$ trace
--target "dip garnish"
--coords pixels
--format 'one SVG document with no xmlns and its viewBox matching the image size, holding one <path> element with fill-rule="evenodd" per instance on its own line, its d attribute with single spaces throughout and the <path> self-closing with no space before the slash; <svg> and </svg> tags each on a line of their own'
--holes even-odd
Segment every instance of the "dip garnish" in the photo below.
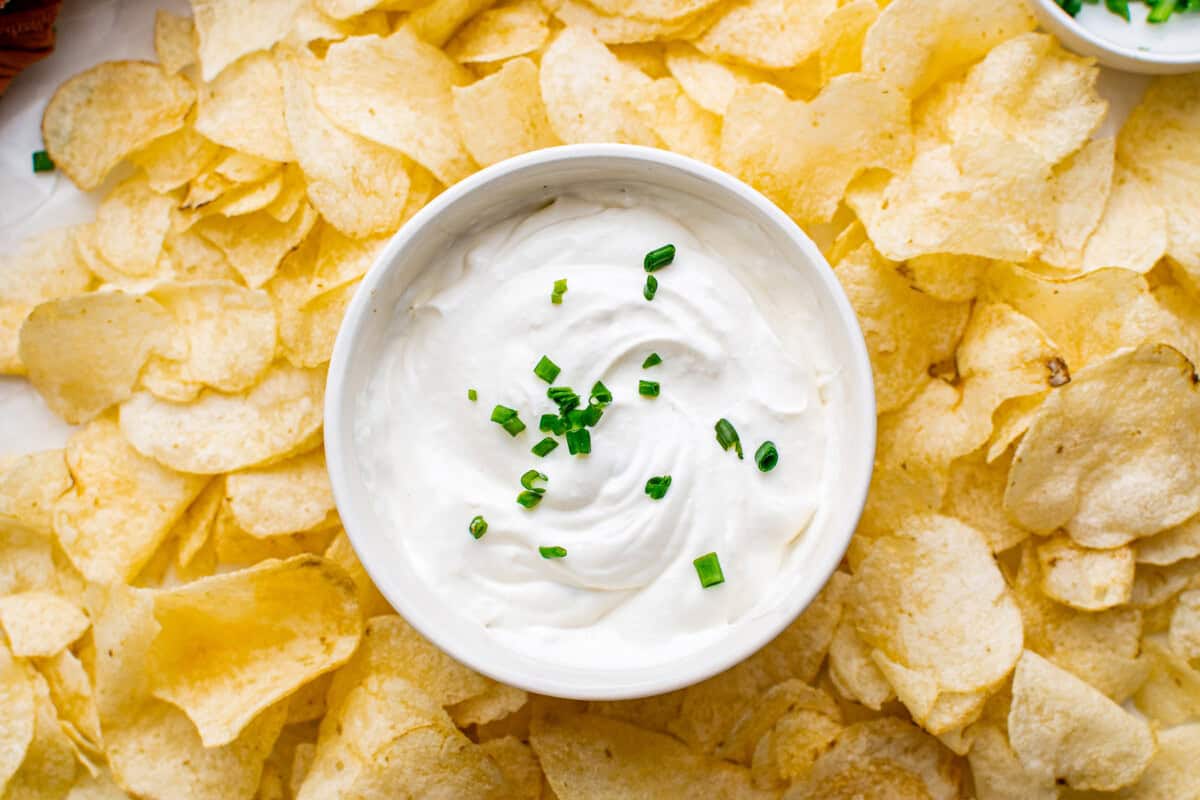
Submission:
<svg viewBox="0 0 1200 800">
<path fill-rule="evenodd" d="M 467 392 L 468 399 L 472 402 L 477 401 L 478 397 L 477 389 L 471 388 Z"/>
<path fill-rule="evenodd" d="M 655 352 L 650 354 L 642 363 L 642 368 L 647 369 L 662 363 L 663 360 L 660 355 Z"/>
<path fill-rule="evenodd" d="M 571 455 L 586 455 L 591 453 L 591 441 L 590 434 L 584 427 L 576 430 L 570 430 L 566 432 L 566 439 L 568 451 Z"/>
<path fill-rule="evenodd" d="M 638 391 L 639 395 L 646 397 L 657 397 L 660 393 L 660 384 L 657 382 L 643 380 L 639 380 Z"/>
<path fill-rule="evenodd" d="M 580 399 L 571 387 L 564 386 L 560 387 L 551 386 L 547 391 L 547 396 L 560 408 L 560 413 L 565 414 L 579 405 Z"/>
<path fill-rule="evenodd" d="M 730 422 L 726 418 L 721 418 L 715 425 L 716 438 L 722 449 L 728 451 L 732 445 L 735 449 L 739 459 L 743 459 L 743 452 L 739 437 L 736 430 Z"/>
<path fill-rule="evenodd" d="M 716 552 L 711 552 L 694 559 L 693 563 L 703 588 L 709 588 L 724 582 L 724 576 Z"/>
<path fill-rule="evenodd" d="M 517 503 L 527 509 L 531 509 L 539 503 L 542 499 L 542 494 L 535 491 L 526 490 L 521 492 L 516 499 Z"/>
<path fill-rule="evenodd" d="M 45 150 L 40 150 L 32 153 L 32 168 L 34 173 L 38 173 L 54 171 L 55 165 L 53 161 Z"/>
<path fill-rule="evenodd" d="M 563 558 L 567 555 L 567 551 L 565 548 L 558 546 L 539 546 L 538 551 L 544 559 L 554 559 Z"/>
<path fill-rule="evenodd" d="M 660 500 L 665 496 L 671 484 L 672 479 L 670 475 L 651 477 L 645 485 L 645 493 L 654 500 Z"/>
<path fill-rule="evenodd" d="M 675 256 L 676 249 L 673 244 L 666 244 L 647 253 L 644 258 L 644 268 L 646 272 L 651 273 L 655 272 L 671 264 Z"/>
<path fill-rule="evenodd" d="M 532 468 L 521 475 L 520 482 L 523 488 L 540 494 L 544 494 L 545 488 L 534 485 L 536 481 L 548 482 L 548 476 Z"/>
<path fill-rule="evenodd" d="M 468 531 L 477 540 L 481 538 L 487 531 L 488 525 L 484 517 L 477 515 L 470 521 Z"/>
<path fill-rule="evenodd" d="M 614 400 L 611 392 L 601 381 L 597 381 L 593 386 L 590 393 L 590 401 L 603 405 L 609 404 Z"/>
<path fill-rule="evenodd" d="M 540 457 L 544 457 L 558 447 L 558 442 L 554 438 L 546 437 L 541 440 L 531 448 L 531 453 Z"/>
<path fill-rule="evenodd" d="M 525 430 L 526 426 L 519 418 L 517 410 L 501 405 L 496 405 L 493 410 L 490 419 L 503 427 L 510 435 L 514 437 Z"/>
<path fill-rule="evenodd" d="M 547 383 L 553 383 L 554 379 L 560 374 L 561 368 L 559 367 L 545 355 L 543 355 L 533 369 L 534 374 L 536 375 Z"/>
<path fill-rule="evenodd" d="M 769 472 L 778 464 L 779 456 L 776 446 L 769 440 L 762 443 L 757 450 L 755 454 L 755 460 L 759 470 L 763 472 Z"/>
<path fill-rule="evenodd" d="M 567 283 L 567 279 L 563 278 L 564 279 L 559 279 L 554 282 L 551 297 L 551 302 L 554 304 L 562 304 L 563 295 L 567 292 L 568 288 Z"/>
<path fill-rule="evenodd" d="M 645 286 L 643 290 L 643 294 L 646 300 L 649 301 L 653 300 L 658 288 L 658 280 L 652 275 L 648 275 L 647 277 Z"/>
</svg>

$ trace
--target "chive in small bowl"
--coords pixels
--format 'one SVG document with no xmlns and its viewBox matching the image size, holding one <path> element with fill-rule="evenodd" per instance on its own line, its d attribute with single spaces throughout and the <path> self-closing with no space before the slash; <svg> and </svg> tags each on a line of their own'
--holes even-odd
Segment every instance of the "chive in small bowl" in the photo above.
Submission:
<svg viewBox="0 0 1200 800">
<path fill-rule="evenodd" d="M 1044 28 L 1058 37 L 1064 46 L 1082 55 L 1096 58 L 1103 65 L 1117 70 L 1145 74 L 1178 74 L 1200 71 L 1200 0 L 1033 0 L 1033 10 Z"/>
</svg>

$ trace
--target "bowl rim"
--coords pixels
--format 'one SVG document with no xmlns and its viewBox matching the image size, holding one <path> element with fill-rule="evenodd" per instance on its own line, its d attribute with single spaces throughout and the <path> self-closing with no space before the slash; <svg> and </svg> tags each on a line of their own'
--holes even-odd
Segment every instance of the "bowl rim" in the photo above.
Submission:
<svg viewBox="0 0 1200 800">
<path fill-rule="evenodd" d="M 1152 50 L 1141 50 L 1116 43 L 1099 36 L 1067 14 L 1054 0 L 1034 0 L 1035 4 L 1046 12 L 1041 17 L 1043 24 L 1049 23 L 1068 31 L 1091 47 L 1125 60 L 1140 63 L 1147 66 L 1168 68 L 1193 67 L 1200 71 L 1200 45 L 1195 51 L 1180 53 L 1164 53 Z"/>
<path fill-rule="evenodd" d="M 628 144 L 574 144 L 541 149 L 498 162 L 447 188 L 402 226 L 381 250 L 351 300 L 338 331 L 327 375 L 324 399 L 324 448 L 333 494 L 346 534 L 365 571 L 388 603 L 422 636 L 463 664 L 498 681 L 541 694 L 581 700 L 621 700 L 664 693 L 697 683 L 737 664 L 771 642 L 809 606 L 840 565 L 863 511 L 874 466 L 877 426 L 873 376 L 865 340 L 850 302 L 818 247 L 781 209 L 752 187 L 711 165 L 664 150 Z M 352 426 L 343 438 L 344 418 L 353 415 L 354 398 L 346 390 L 358 339 L 367 328 L 373 296 L 400 260 L 395 256 L 451 205 L 509 175 L 535 166 L 578 159 L 601 159 L 650 163 L 687 173 L 727 195 L 752 205 L 804 255 L 806 264 L 797 268 L 811 270 L 831 307 L 849 350 L 847 397 L 855 397 L 851 418 L 862 427 L 862 451 L 844 453 L 842 459 L 860 485 L 840 488 L 838 504 L 849 510 L 844 530 L 829 526 L 821 535 L 837 538 L 825 558 L 811 564 L 812 580 L 797 585 L 778 624 L 740 647 L 720 647 L 724 638 L 700 651 L 705 655 L 658 679 L 625 680 L 616 685 L 582 684 L 485 663 L 451 631 L 434 626 L 406 601 L 406 594 L 371 552 L 380 553 L 384 537 L 371 530 L 371 514 L 354 501 L 352 462 L 355 456 Z M 497 647 L 522 656 L 519 649 L 497 643 Z"/>
</svg>

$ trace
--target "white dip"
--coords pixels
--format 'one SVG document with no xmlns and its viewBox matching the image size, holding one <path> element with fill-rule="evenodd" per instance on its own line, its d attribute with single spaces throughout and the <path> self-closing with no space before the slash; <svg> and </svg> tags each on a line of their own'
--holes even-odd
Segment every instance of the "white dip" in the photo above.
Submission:
<svg viewBox="0 0 1200 800">
<path fill-rule="evenodd" d="M 1075 19 L 1080 25 L 1099 37 L 1128 49 L 1164 54 L 1200 53 L 1200 14 L 1175 12 L 1165 23 L 1151 24 L 1146 21 L 1151 9 L 1146 3 L 1130 1 L 1129 5 L 1131 20 L 1127 22 L 1124 18 L 1108 10 L 1102 2 L 1094 4 L 1085 3 Z"/>
<path fill-rule="evenodd" d="M 482 625 L 506 646 L 548 662 L 597 668 L 644 666 L 675 660 L 714 642 L 737 620 L 765 611 L 790 589 L 799 541 L 823 504 L 839 440 L 825 393 L 837 372 L 819 307 L 796 268 L 782 261 L 760 229 L 696 199 L 646 190 L 588 190 L 466 235 L 420 274 L 394 309 L 386 347 L 357 407 L 356 436 L 368 488 L 400 551 L 421 579 L 469 624 Z M 615 398 L 591 433 L 591 455 L 570 456 L 564 441 L 544 459 L 533 455 L 540 415 L 557 411 L 532 368 L 544 354 L 563 369 L 553 384 L 571 386 L 586 402 L 592 385 L 601 379 Z M 643 255 L 667 242 L 678 247 L 674 262 L 656 273 L 660 287 L 652 303 L 643 298 Z M 549 476 L 543 501 L 531 510 L 517 504 L 521 475 L 532 467 Z M 726 582 L 702 589 L 692 560 L 716 551 Z M 713 426 L 722 416 L 735 424 L 746 460 L 718 446 Z M 489 418 L 495 404 L 516 408 L 527 429 L 514 438 Z M 769 474 L 756 469 L 754 452 L 765 439 L 775 442 L 781 459 Z M 673 481 L 665 498 L 654 501 L 643 491 L 648 478 L 669 474 Z M 487 519 L 487 533 L 476 541 L 467 530 L 476 514 Z M 660 397 L 639 397 L 639 379 L 660 382 Z M 569 281 L 561 306 L 550 303 L 554 282 Z M 544 559 L 539 546 L 563 546 L 566 558 Z M 656 351 L 664 363 L 643 370 L 643 360 Z"/>
</svg>

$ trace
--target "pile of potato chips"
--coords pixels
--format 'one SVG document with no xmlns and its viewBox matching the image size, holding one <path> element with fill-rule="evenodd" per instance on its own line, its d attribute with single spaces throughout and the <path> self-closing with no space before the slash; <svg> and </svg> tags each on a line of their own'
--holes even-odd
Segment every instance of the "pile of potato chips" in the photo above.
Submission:
<svg viewBox="0 0 1200 800">
<path fill-rule="evenodd" d="M 33 453 L 0 465 L 0 789 L 3 798 L 206 800 L 380 798 L 908 798 L 1189 800 L 1200 797 L 1200 452 L 1200 224 L 1200 77 L 1158 78 L 1116 138 L 1093 138 L 1108 110 L 1096 91 L 1097 68 L 1039 33 L 1019 0 L 415 0 L 194 0 L 193 20 L 160 13 L 155 30 L 159 63 L 106 62 L 64 83 L 45 110 L 45 148 L 80 188 L 104 190 L 95 222 L 34 237 L 0 266 L 0 372 L 26 375 L 52 409 L 79 427 L 63 451 Z M 334 510 L 320 442 L 324 369 L 343 310 L 385 238 L 440 190 L 482 166 L 544 145 L 612 140 L 669 148 L 722 166 L 765 192 L 819 240 L 860 317 L 874 366 L 880 418 L 876 472 L 867 509 L 845 562 L 815 603 L 771 645 L 731 670 L 683 691 L 636 701 L 580 703 L 527 695 L 455 664 L 390 611 L 356 560 Z"/>
</svg>

